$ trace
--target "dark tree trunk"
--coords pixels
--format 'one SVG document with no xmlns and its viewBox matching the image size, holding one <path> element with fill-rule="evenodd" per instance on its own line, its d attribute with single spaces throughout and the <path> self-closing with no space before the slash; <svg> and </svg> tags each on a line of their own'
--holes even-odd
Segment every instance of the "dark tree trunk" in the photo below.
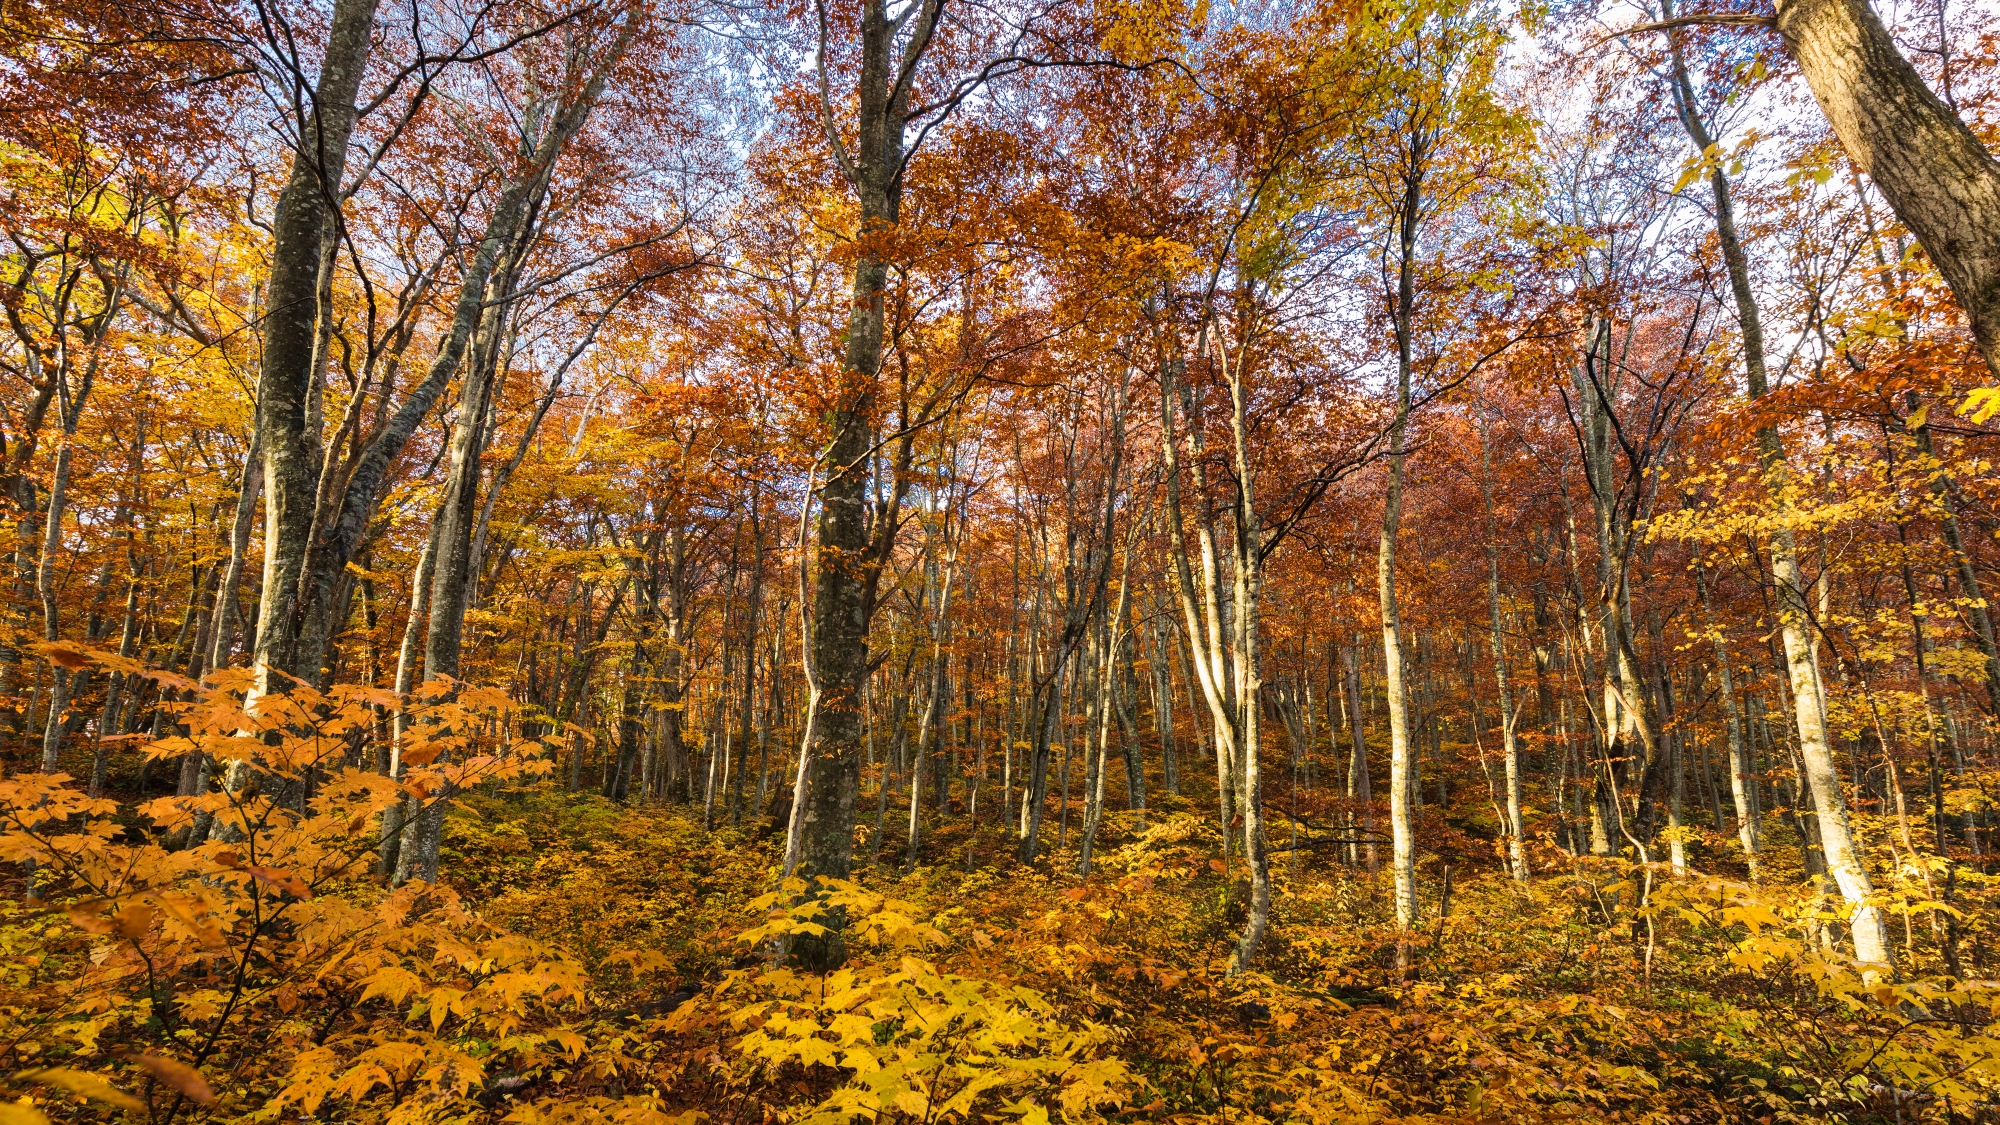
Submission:
<svg viewBox="0 0 2000 1125">
<path fill-rule="evenodd" d="M 863 761 L 863 689 L 868 670 L 869 629 L 884 538 L 894 535 L 893 499 L 871 538 L 868 489 L 885 329 L 888 259 L 879 241 L 898 225 L 909 97 L 917 66 L 930 45 L 943 0 L 923 0 L 921 8 L 892 22 L 885 0 L 865 0 L 861 14 L 856 146 L 850 156 L 837 131 L 829 127 L 828 138 L 858 199 L 861 243 L 855 266 L 839 396 L 832 414 L 832 439 L 827 448 L 815 553 L 816 587 L 812 615 L 811 662 L 819 697 L 795 790 L 795 811 L 787 849 L 788 873 L 809 877 L 846 878 L 851 870 L 856 807 Z M 833 965 L 845 958 L 838 917 L 826 937 L 795 942 L 794 953 L 803 965 Z M 902 483 L 894 482 L 890 495 L 901 495 Z M 908 19 L 908 38 L 897 42 Z"/>
<path fill-rule="evenodd" d="M 311 112 L 300 131 L 300 146 L 276 208 L 271 270 L 266 292 L 257 420 L 267 498 L 267 565 L 256 658 L 260 689 L 267 688 L 270 670 L 316 680 L 319 660 L 317 645 L 303 637 L 306 625 L 300 580 L 310 546 L 319 475 L 319 433 L 307 424 L 316 395 L 322 261 L 324 249 L 337 224 L 337 208 L 350 138 L 356 119 L 356 99 L 368 59 L 377 0 L 337 0 Z"/>
</svg>

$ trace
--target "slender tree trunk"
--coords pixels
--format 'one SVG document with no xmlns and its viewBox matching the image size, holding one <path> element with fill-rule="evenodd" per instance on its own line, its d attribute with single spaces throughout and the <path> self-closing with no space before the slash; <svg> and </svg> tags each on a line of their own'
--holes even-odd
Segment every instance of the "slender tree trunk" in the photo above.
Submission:
<svg viewBox="0 0 2000 1125">
<path fill-rule="evenodd" d="M 1390 813 L 1395 910 L 1398 929 L 1397 968 L 1406 975 L 1412 968 L 1409 938 L 1417 917 L 1412 801 L 1413 765 L 1395 574 L 1396 544 L 1400 523 L 1412 374 L 1416 220 L 1420 210 L 1422 178 L 1415 166 L 1408 171 L 1399 225 L 1398 287 L 1392 308 L 1398 354 L 1397 396 L 1390 434 L 1388 479 L 1378 546 L 1377 572 L 1385 673 L 1385 687 L 1391 743 Z M 1421 154 L 1412 154 L 1413 161 L 1421 161 Z"/>
<path fill-rule="evenodd" d="M 1675 728 L 1675 706 L 1672 681 L 1666 665 L 1668 652 L 1664 638 L 1663 625 L 1658 611 L 1649 611 L 1647 618 L 1648 635 L 1653 654 L 1655 707 L 1660 719 L 1663 750 L 1668 759 L 1669 780 L 1667 806 L 1667 822 L 1670 829 L 1669 848 L 1670 869 L 1676 877 L 1685 876 L 1689 869 L 1685 839 L 1680 830 L 1683 826 L 1683 810 L 1685 794 L 1684 739 Z"/>
<path fill-rule="evenodd" d="M 432 587 L 430 580 L 438 538 L 438 526 L 434 521 L 410 581 L 410 606 L 398 654 L 394 686 L 400 705 L 391 722 L 391 743 L 388 764 L 388 776 L 399 781 L 403 772 L 401 755 L 418 660 L 417 647 Z M 404 828 L 421 809 L 421 802 L 412 797 L 388 807 L 383 813 L 379 846 L 379 871 L 398 883 L 407 869 L 401 862 Z"/>
<path fill-rule="evenodd" d="M 53 576 L 61 546 L 77 431 L 100 365 L 103 342 L 121 310 L 128 267 L 121 267 L 116 280 L 107 288 L 105 306 L 86 333 L 88 357 L 75 387 L 71 386 L 67 348 L 58 370 L 50 376 L 57 384 L 61 432 L 43 526 L 44 534 L 36 576 L 37 592 L 42 603 L 45 641 L 52 642 L 59 640 L 59 613 Z M 80 683 L 89 673 L 53 666 L 51 697 L 43 741 L 41 767 L 44 772 L 55 772 L 62 738 L 67 725 L 66 713 L 72 689 L 81 694 Z"/>
<path fill-rule="evenodd" d="M 1379 873 L 1379 856 L 1375 838 L 1376 832 L 1369 761 L 1365 742 L 1363 697 L 1359 665 L 1359 633 L 1354 643 L 1342 647 L 1344 665 L 1343 688 L 1349 713 L 1350 745 L 1347 795 L 1358 810 L 1363 842 L 1360 846 L 1362 861 L 1371 878 Z"/>
<path fill-rule="evenodd" d="M 1990 368 L 2000 348 L 2000 169 L 1970 132 L 1920 81 L 1865 0 L 1783 0 L 1777 26 L 1849 152 L 1874 175 L 1893 206 L 1923 241 L 1968 312 Z M 1828 733 L 1807 597 L 1790 526 L 1785 520 L 1789 482 L 1781 436 L 1767 423 L 1756 431 L 1760 462 L 1781 517 L 1770 541 L 1771 573 L 1803 769 L 1818 811 L 1816 821 L 1825 862 L 1854 914 L 1850 926 L 1859 960 L 1888 965 L 1892 957 L 1880 908 L 1868 903 L 1873 884 L 1855 846 Z M 1717 230 L 1737 309 L 1750 398 L 1762 398 L 1768 386 L 1760 320 L 1742 243 L 1735 230 L 1728 182 L 1719 169 L 1711 172 Z M 1675 45 L 1675 98 L 1684 126 L 1695 145 L 1713 143 L 1697 113 L 1689 77 Z"/>
<path fill-rule="evenodd" d="M 71 452 L 74 441 L 75 420 L 66 418 L 60 441 L 44 524 L 45 535 L 37 571 L 37 591 L 42 603 L 45 641 L 52 642 L 59 640 L 59 609 L 55 593 L 54 573 L 61 548 L 61 535 L 72 461 Z M 51 692 L 45 722 L 40 766 L 44 773 L 57 771 L 64 714 L 68 705 L 72 674 L 68 668 L 52 664 Z"/>
<path fill-rule="evenodd" d="M 1180 792 L 1178 768 L 1178 750 L 1175 733 L 1172 674 L 1172 650 L 1167 635 L 1171 627 L 1162 620 L 1155 624 L 1151 661 L 1155 684 L 1155 726 L 1161 743 L 1163 787 L 1169 795 L 1178 796 Z"/>
<path fill-rule="evenodd" d="M 1230 670 L 1223 629 L 1219 568 L 1212 529 L 1205 510 L 1207 489 L 1201 421 L 1188 388 L 1176 386 L 1175 369 L 1163 372 L 1161 450 L 1165 463 L 1167 514 L 1172 566 L 1187 636 L 1189 664 L 1209 713 L 1216 770 L 1219 821 L 1223 829 L 1225 863 L 1229 849 L 1229 831 L 1241 803 L 1234 792 L 1240 710 L 1231 692 L 1237 686 Z M 1183 514 L 1180 452 L 1173 424 L 1177 396 L 1187 420 L 1190 455 L 1186 469 L 1198 499 L 1197 538 L 1201 568 L 1199 584 L 1191 567 Z M 1195 352 L 1205 351 L 1205 333 Z"/>
<path fill-rule="evenodd" d="M 1097 833 L 1102 816 L 1109 760 L 1109 746 L 1118 668 L 1117 653 L 1125 646 L 1132 544 L 1128 542 L 1121 561 L 1117 602 L 1100 625 L 1101 648 L 1095 706 L 1097 711 L 1095 765 L 1088 800 L 1077 869 L 1079 874 L 1086 877 L 1090 874 Z"/>
<path fill-rule="evenodd" d="M 749 560 L 751 571 L 745 614 L 745 662 L 737 739 L 745 762 L 751 744 L 757 685 L 757 668 L 759 661 L 759 622 L 761 611 L 763 568 L 763 549 L 756 491 L 753 483 L 750 501 L 751 550 Z M 742 817 L 742 779 L 746 769 L 737 769 L 731 797 L 730 817 L 732 825 L 740 824 Z M 760 802 L 763 792 L 763 765 L 761 761 L 758 795 Z"/>
<path fill-rule="evenodd" d="M 1098 666 L 1092 710 L 1096 716 L 1095 731 L 1086 729 L 1082 736 L 1091 767 L 1087 772 L 1084 824 L 1081 834 L 1077 872 L 1086 877 L 1090 874 L 1097 833 L 1102 814 L 1109 761 L 1112 695 L 1110 644 L 1100 641 L 1096 661 Z"/>
<path fill-rule="evenodd" d="M 1771 561 L 1803 770 L 1818 812 L 1816 820 L 1821 849 L 1827 868 L 1853 912 L 1849 924 L 1859 961 L 1881 965 L 1893 964 L 1881 909 L 1869 901 L 1875 889 L 1855 842 L 1826 724 L 1824 695 L 1813 656 L 1805 590 L 1788 527 L 1781 526 L 1773 537 Z M 1776 457 L 1766 457 L 1780 478 L 1776 486 L 1782 488 L 1782 469 Z M 1775 433 L 1768 444 L 1775 453 Z"/>
<path fill-rule="evenodd" d="M 1698 593 L 1706 630 L 1710 633 L 1718 674 L 1720 700 L 1725 719 L 1732 793 L 1737 821 L 1738 841 L 1744 852 L 1750 881 L 1758 881 L 1760 860 L 1760 818 L 1756 803 L 1751 756 L 1745 740 L 1744 726 L 1734 684 L 1732 663 L 1726 639 L 1714 618 L 1705 570 L 1697 556 L 1695 563 Z"/>
<path fill-rule="evenodd" d="M 1251 895 L 1248 918 L 1229 970 L 1242 973 L 1253 964 L 1268 925 L 1272 891 L 1262 798 L 1261 747 L 1263 696 L 1261 637 L 1261 604 L 1264 548 L 1262 524 L 1257 508 L 1245 356 L 1240 353 L 1226 361 L 1236 490 L 1232 524 L 1232 660 L 1235 679 L 1237 751 L 1241 761 L 1241 785 L 1237 800 L 1244 823 L 1244 853 L 1250 869 Z"/>
<path fill-rule="evenodd" d="M 236 639 L 238 598 L 250 540 L 254 527 L 257 504 L 264 484 L 261 461 L 260 432 L 253 432 L 239 488 L 238 499 L 230 536 L 229 555 L 224 575 L 218 590 L 218 599 L 214 617 L 213 644 L 209 662 L 211 668 L 228 668 Z"/>
<path fill-rule="evenodd" d="M 1113 702 L 1119 722 L 1125 769 L 1127 808 L 1143 813 L 1148 804 L 1145 776 L 1137 713 L 1138 682 L 1134 665 L 1136 644 L 1131 624 L 1128 620 L 1121 629 L 1124 638 L 1119 649 L 1118 674 L 1114 684 Z"/>
<path fill-rule="evenodd" d="M 1507 663 L 1503 639 L 1499 584 L 1499 558 L 1493 493 L 1491 455 L 1487 420 L 1482 410 L 1480 429 L 1483 494 L 1488 527 L 1486 547 L 1490 647 L 1501 719 L 1506 792 L 1505 803 L 1511 872 L 1516 881 L 1527 879 L 1529 872 L 1523 840 L 1520 767 L 1515 728 L 1516 716 L 1509 684 Z"/>
</svg>

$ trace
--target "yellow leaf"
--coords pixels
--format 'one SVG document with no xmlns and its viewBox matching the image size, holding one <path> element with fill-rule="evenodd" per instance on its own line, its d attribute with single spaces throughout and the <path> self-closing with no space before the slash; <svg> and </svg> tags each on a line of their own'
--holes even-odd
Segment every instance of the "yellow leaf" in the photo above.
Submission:
<svg viewBox="0 0 2000 1125">
<path fill-rule="evenodd" d="M 49 1119 L 36 1108 L 19 1103 L 0 1102 L 0 1125 L 49 1125 Z"/>
<path fill-rule="evenodd" d="M 838 1066 L 838 1057 L 832 1045 L 823 1040 L 815 1038 L 806 1038 L 797 1043 L 797 1056 L 801 1064 L 809 1066 L 814 1065 Z"/>
<path fill-rule="evenodd" d="M 1959 410 L 1960 415 L 1970 415 L 1970 420 L 1976 424 L 1983 424 L 2000 411 L 2000 387 L 1977 388 L 1970 392 Z"/>
<path fill-rule="evenodd" d="M 144 1110 L 145 1104 L 140 1099 L 118 1088 L 101 1076 L 93 1073 L 62 1068 L 48 1068 L 26 1071 L 15 1076 L 17 1081 L 32 1082 L 54 1087 L 94 1100 L 108 1103 L 130 1111 Z"/>
<path fill-rule="evenodd" d="M 465 994 L 462 990 L 441 987 L 429 996 L 430 1008 L 429 1012 L 433 1033 L 441 1029 L 442 1025 L 456 1010 Z"/>
</svg>

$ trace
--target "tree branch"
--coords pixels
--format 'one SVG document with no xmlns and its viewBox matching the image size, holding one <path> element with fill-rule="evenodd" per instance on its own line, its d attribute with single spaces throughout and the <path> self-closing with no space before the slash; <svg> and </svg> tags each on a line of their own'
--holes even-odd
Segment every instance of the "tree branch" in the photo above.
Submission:
<svg viewBox="0 0 2000 1125">
<path fill-rule="evenodd" d="M 1583 51 L 1592 51 L 1612 41 L 1636 34 L 1666 31 L 1692 26 L 1748 26 L 1762 28 L 1775 28 L 1776 16 L 1745 13 L 1701 13 L 1641 24 L 1601 36 L 1584 47 Z"/>
</svg>

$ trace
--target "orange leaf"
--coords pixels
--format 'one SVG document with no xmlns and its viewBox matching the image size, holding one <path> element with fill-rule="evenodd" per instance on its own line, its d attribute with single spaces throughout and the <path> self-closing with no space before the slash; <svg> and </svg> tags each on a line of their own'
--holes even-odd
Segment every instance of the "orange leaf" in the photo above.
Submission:
<svg viewBox="0 0 2000 1125">
<path fill-rule="evenodd" d="M 292 873 L 273 868 L 257 866 L 249 866 L 244 869 L 257 880 L 302 900 L 311 898 L 311 892 L 305 883 Z"/>
<path fill-rule="evenodd" d="M 72 906 L 68 912 L 70 920 L 79 928 L 90 933 L 100 934 L 111 932 L 115 924 L 104 916 L 110 904 L 109 900 L 99 899 L 80 901 Z"/>
<path fill-rule="evenodd" d="M 157 914 L 152 906 L 143 902 L 135 902 L 119 912 L 115 917 L 114 926 L 119 935 L 129 940 L 137 941 L 150 930 Z"/>
<path fill-rule="evenodd" d="M 157 1080 L 185 1095 L 197 1103 L 206 1105 L 214 1102 L 214 1095 L 210 1086 L 197 1070 L 173 1059 L 149 1053 L 120 1052 L 120 1058 L 151 1073 Z"/>
<path fill-rule="evenodd" d="M 33 646 L 34 650 L 53 663 L 67 669 L 76 670 L 90 667 L 92 663 L 90 656 L 79 647 L 62 642 L 47 642 Z"/>
</svg>

